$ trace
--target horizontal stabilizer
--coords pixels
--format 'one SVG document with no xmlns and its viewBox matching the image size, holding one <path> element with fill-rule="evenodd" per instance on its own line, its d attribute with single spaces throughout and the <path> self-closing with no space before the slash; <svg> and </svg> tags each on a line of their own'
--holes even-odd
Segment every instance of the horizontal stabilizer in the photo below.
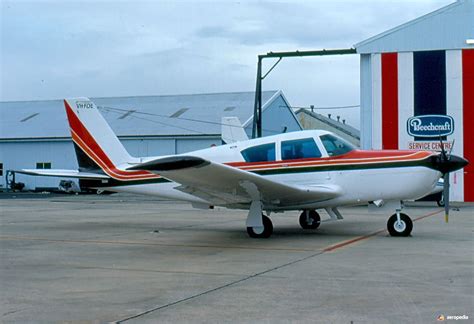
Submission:
<svg viewBox="0 0 474 324">
<path fill-rule="evenodd" d="M 82 172 L 75 170 L 51 169 L 22 169 L 20 170 L 14 170 L 15 173 L 30 175 L 35 176 L 39 176 L 62 177 L 71 178 L 88 179 L 111 179 L 106 175 L 87 172 Z"/>
</svg>

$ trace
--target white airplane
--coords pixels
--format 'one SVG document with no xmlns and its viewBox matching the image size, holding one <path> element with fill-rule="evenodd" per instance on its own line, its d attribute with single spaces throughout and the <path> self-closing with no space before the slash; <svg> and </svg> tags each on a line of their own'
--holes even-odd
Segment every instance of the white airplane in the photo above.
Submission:
<svg viewBox="0 0 474 324">
<path fill-rule="evenodd" d="M 79 170 L 42 170 L 24 169 L 17 172 L 33 175 L 80 178 L 80 186 L 111 191 L 150 195 L 191 202 L 195 208 L 208 208 L 215 206 L 248 210 L 246 225 L 249 236 L 255 238 L 269 238 L 274 230 L 269 215 L 273 212 L 282 212 L 292 210 L 302 210 L 299 220 L 302 229 L 317 229 L 322 221 L 317 209 L 325 209 L 332 219 L 343 219 L 337 207 L 384 201 L 397 202 L 395 213 L 388 219 L 387 228 L 392 236 L 409 236 L 413 226 L 411 218 L 401 212 L 403 200 L 412 200 L 425 196 L 433 190 L 440 177 L 465 166 L 468 162 L 463 158 L 441 152 L 386 150 L 358 150 L 344 140 L 329 132 L 320 130 L 300 131 L 238 142 L 177 155 L 152 157 L 131 157 L 98 110 L 95 104 L 86 98 L 64 100 L 66 111 L 79 165 Z M 445 188 L 450 184 L 445 181 Z"/>
</svg>

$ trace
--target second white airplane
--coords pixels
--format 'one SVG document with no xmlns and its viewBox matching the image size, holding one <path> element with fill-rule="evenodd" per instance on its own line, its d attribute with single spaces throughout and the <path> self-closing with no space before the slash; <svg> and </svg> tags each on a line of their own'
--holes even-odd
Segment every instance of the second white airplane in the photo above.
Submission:
<svg viewBox="0 0 474 324">
<path fill-rule="evenodd" d="M 178 155 L 154 157 L 131 157 L 98 110 L 95 104 L 86 98 L 64 100 L 64 102 L 79 166 L 79 170 L 19 170 L 18 172 L 32 175 L 55 176 L 79 178 L 81 187 L 85 187 L 120 192 L 153 195 L 167 198 L 187 201 L 199 208 L 208 208 L 214 206 L 248 210 L 246 225 L 249 236 L 256 238 L 269 238 L 274 230 L 269 217 L 271 213 L 292 210 L 302 210 L 298 221 L 303 229 L 315 229 L 319 227 L 321 219 L 317 209 L 325 209 L 332 219 L 343 219 L 337 207 L 377 201 L 400 201 L 417 199 L 426 195 L 432 191 L 440 177 L 465 166 L 468 162 L 463 158 L 435 152 L 391 150 L 357 150 L 350 144 L 330 132 L 317 130 L 287 133 L 214 147 Z M 387 228 L 392 236 L 409 236 L 413 226 L 411 219 L 401 212 L 400 203 L 388 221 Z"/>
</svg>

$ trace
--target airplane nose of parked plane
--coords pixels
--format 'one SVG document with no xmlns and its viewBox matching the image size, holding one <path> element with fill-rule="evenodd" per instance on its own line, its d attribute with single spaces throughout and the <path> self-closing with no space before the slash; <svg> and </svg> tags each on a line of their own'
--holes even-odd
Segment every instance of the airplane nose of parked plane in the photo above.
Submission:
<svg viewBox="0 0 474 324">
<path fill-rule="evenodd" d="M 463 168 L 469 164 L 469 161 L 461 157 L 455 155 L 451 155 L 448 162 L 449 166 L 449 172 L 455 171 L 460 169 Z"/>
<path fill-rule="evenodd" d="M 461 157 L 454 155 L 450 155 L 449 157 L 445 157 L 441 154 L 437 156 L 436 156 L 433 161 L 433 167 L 437 170 L 444 174 L 446 173 L 455 171 L 460 169 L 464 167 L 469 164 L 469 161 Z"/>
</svg>

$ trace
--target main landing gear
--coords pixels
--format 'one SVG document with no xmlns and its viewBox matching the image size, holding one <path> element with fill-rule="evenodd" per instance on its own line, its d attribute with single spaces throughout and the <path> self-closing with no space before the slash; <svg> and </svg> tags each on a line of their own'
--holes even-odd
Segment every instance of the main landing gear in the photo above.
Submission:
<svg viewBox="0 0 474 324">
<path fill-rule="evenodd" d="M 252 238 L 268 238 L 272 235 L 273 231 L 273 227 L 272 222 L 268 216 L 261 214 L 261 224 L 258 224 L 258 222 L 253 222 L 252 226 L 247 226 L 247 231 L 248 235 Z M 314 230 L 318 228 L 321 222 L 320 215 L 314 210 L 304 210 L 299 217 L 299 221 L 300 225 L 303 229 L 307 229 Z"/>
<path fill-rule="evenodd" d="M 247 181 L 243 181 L 239 183 L 243 189 L 249 194 L 252 200 L 250 206 L 249 211 L 246 222 L 247 230 L 248 235 L 253 238 L 268 238 L 272 235 L 273 231 L 273 226 L 271 221 L 268 216 L 263 215 L 263 205 L 260 193 L 256 185 Z"/>
<path fill-rule="evenodd" d="M 247 231 L 248 235 L 252 238 L 268 238 L 272 235 L 273 231 L 273 227 L 272 222 L 268 216 L 262 214 L 262 226 L 249 226 L 247 227 Z"/>
<path fill-rule="evenodd" d="M 300 215 L 299 219 L 299 223 L 302 228 L 305 229 L 313 229 L 313 230 L 318 228 L 321 222 L 321 219 L 319 214 L 314 210 L 304 210 Z"/>
<path fill-rule="evenodd" d="M 405 214 L 400 212 L 402 210 L 397 209 L 395 214 L 392 215 L 388 220 L 387 225 L 387 229 L 390 235 L 399 237 L 404 235 L 405 237 L 410 235 L 413 228 L 413 223 L 409 216 Z"/>
</svg>

